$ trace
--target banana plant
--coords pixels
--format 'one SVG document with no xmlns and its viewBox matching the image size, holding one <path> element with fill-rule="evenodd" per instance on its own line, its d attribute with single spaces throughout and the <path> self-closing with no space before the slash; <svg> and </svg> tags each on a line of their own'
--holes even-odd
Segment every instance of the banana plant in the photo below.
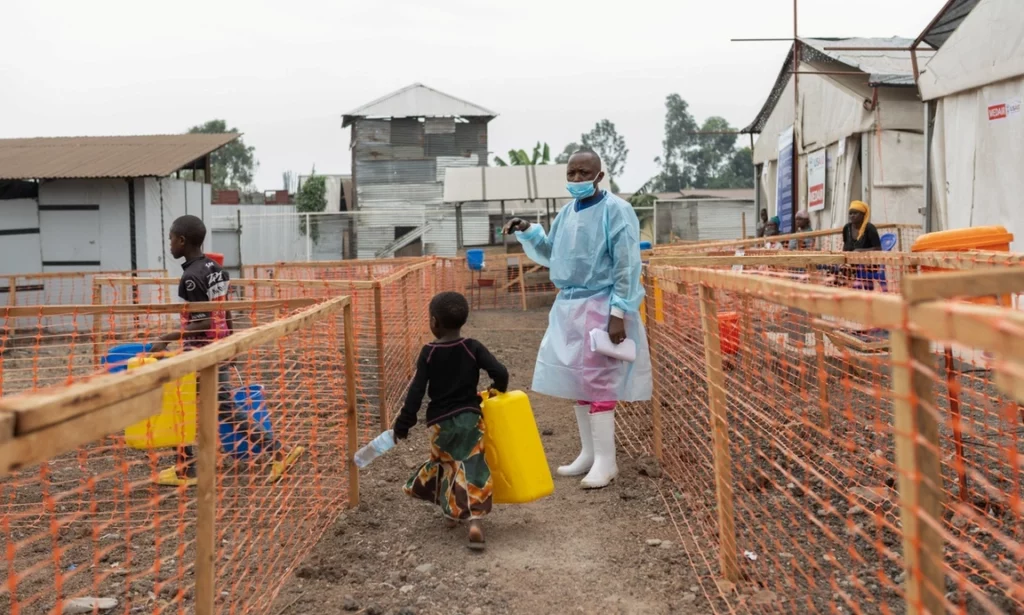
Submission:
<svg viewBox="0 0 1024 615">
<path fill-rule="evenodd" d="M 508 161 L 496 156 L 494 159 L 495 166 L 519 166 L 542 165 L 550 164 L 550 149 L 548 144 L 538 142 L 533 149 L 531 157 L 524 149 L 514 150 L 509 150 L 508 155 Z"/>
<path fill-rule="evenodd" d="M 657 200 L 657 195 L 649 191 L 656 178 L 652 178 L 631 195 L 628 200 L 634 208 L 643 208 L 652 207 Z"/>
</svg>

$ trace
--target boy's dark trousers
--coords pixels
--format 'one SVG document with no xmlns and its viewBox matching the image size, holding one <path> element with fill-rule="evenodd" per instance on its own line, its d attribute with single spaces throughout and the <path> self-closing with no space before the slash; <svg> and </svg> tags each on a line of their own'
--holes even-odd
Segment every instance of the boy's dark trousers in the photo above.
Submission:
<svg viewBox="0 0 1024 615">
<path fill-rule="evenodd" d="M 232 371 L 227 363 L 220 363 L 218 367 L 218 392 L 217 396 L 218 422 L 232 425 L 236 431 L 242 431 L 251 444 L 260 446 L 261 451 L 277 452 L 281 445 L 273 437 L 251 418 L 247 411 L 236 407 L 231 392 L 230 380 L 233 376 Z M 193 479 L 196 475 L 195 464 L 195 446 L 190 445 L 178 448 L 177 462 L 180 474 Z M 197 403 L 202 384 L 201 378 L 197 378 L 196 388 L 197 394 Z M 239 375 L 236 368 L 234 376 Z"/>
</svg>

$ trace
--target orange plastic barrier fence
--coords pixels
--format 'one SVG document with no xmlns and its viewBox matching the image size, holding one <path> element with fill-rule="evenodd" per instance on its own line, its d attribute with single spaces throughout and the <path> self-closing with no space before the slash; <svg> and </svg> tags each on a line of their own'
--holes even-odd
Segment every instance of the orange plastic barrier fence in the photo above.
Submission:
<svg viewBox="0 0 1024 615">
<path fill-rule="evenodd" d="M 746 252 L 753 250 L 769 249 L 788 250 L 791 240 L 813 240 L 813 249 L 828 252 L 840 252 L 843 248 L 842 227 L 782 235 L 765 238 L 757 238 L 699 242 L 682 242 L 655 246 L 654 251 L 659 256 L 672 254 L 701 253 L 742 250 Z M 890 233 L 895 236 L 895 243 L 892 249 L 897 252 L 909 252 L 912 244 L 922 233 L 922 228 L 918 225 L 885 223 L 876 225 L 880 235 Z"/>
<path fill-rule="evenodd" d="M 367 442 L 390 426 L 395 408 L 399 407 L 411 377 L 421 345 L 430 339 L 427 306 L 433 294 L 445 290 L 462 290 L 460 272 L 453 261 L 418 258 L 381 261 L 358 261 L 265 265 L 262 274 L 272 273 L 274 277 L 246 278 L 231 281 L 231 295 L 238 299 L 281 300 L 300 298 L 322 300 L 343 294 L 351 297 L 357 357 L 357 387 L 360 404 L 360 442 Z M 122 304 L 130 301 L 132 296 L 142 296 L 153 302 L 173 302 L 177 293 L 177 278 L 157 278 L 143 281 L 116 276 L 95 278 L 93 296 L 101 304 Z M 337 279 L 342 273 L 357 276 L 352 279 Z"/>
<path fill-rule="evenodd" d="M 0 306 L 15 307 L 19 306 L 85 304 L 89 304 L 93 278 L 97 277 L 118 275 L 123 276 L 132 276 L 132 271 L 107 271 L 105 272 L 71 272 L 20 274 L 0 274 Z M 163 270 L 140 270 L 133 273 L 137 276 L 146 278 L 167 275 Z"/>
<path fill-rule="evenodd" d="M 347 297 L 322 302 L 306 299 L 221 303 L 234 312 L 236 334 L 212 345 L 122 373 L 109 374 L 93 365 L 93 343 L 108 351 L 106 340 L 78 339 L 75 333 L 50 335 L 41 319 L 35 327 L 24 326 L 33 317 L 17 312 L 21 330 L 32 331 L 34 356 L 20 361 L 3 360 L 5 395 L 0 402 L 0 529 L 4 550 L 0 572 L 0 612 L 16 614 L 60 613 L 77 599 L 95 598 L 116 601 L 114 612 L 181 613 L 237 612 L 266 613 L 289 574 L 337 517 L 338 511 L 358 498 L 357 475 L 348 461 L 355 448 L 354 363 Z M 176 409 L 162 418 L 199 415 L 199 442 L 221 444 L 197 448 L 199 487 L 156 484 L 161 471 L 174 466 L 179 448 L 135 448 L 126 443 L 123 429 L 169 407 Z M 147 340 L 178 325 L 181 310 L 210 308 L 202 304 L 180 305 L 80 306 L 70 319 L 108 318 L 118 339 Z M 242 455 L 237 439 L 250 443 L 239 416 L 247 416 L 269 428 L 284 452 L 306 448 L 277 481 L 271 480 L 273 455 L 267 450 Z M 200 371 L 198 411 L 195 391 L 160 385 Z M 218 401 L 216 388 L 203 389 L 219 370 L 224 399 Z M 67 307 L 35 307 L 40 319 Z M 173 433 L 185 444 L 184 425 L 178 423 Z M 11 396 L 18 389 L 38 392 Z"/>
<path fill-rule="evenodd" d="M 659 484 L 689 560 L 714 612 L 996 613 L 1024 611 L 1024 368 L 1024 316 L 1015 310 L 948 299 L 1024 291 L 1024 276 L 1017 267 L 973 267 L 977 263 L 943 256 L 948 264 L 972 271 L 914 276 L 899 270 L 897 289 L 854 289 L 859 263 L 840 265 L 751 257 L 715 263 L 727 270 L 651 264 L 647 271 L 646 314 L 655 372 L 653 402 L 628 405 L 619 412 L 621 440 L 634 455 L 656 457 L 667 480 Z M 738 315 L 739 344 L 729 343 L 722 335 L 725 312 Z M 827 274 L 847 278 L 841 285 Z"/>
</svg>

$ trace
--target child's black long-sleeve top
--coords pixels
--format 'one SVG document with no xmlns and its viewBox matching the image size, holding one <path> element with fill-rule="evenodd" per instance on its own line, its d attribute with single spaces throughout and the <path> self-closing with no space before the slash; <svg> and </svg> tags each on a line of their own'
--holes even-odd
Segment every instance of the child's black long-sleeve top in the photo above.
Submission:
<svg viewBox="0 0 1024 615">
<path fill-rule="evenodd" d="M 486 371 L 493 381 L 493 387 L 502 393 L 506 391 L 509 378 L 507 369 L 478 341 L 464 338 L 450 342 L 432 342 L 423 347 L 418 359 L 415 376 L 409 388 L 404 405 L 396 421 L 394 429 L 397 437 L 404 438 L 417 421 L 417 415 L 425 393 L 429 395 L 426 420 L 428 426 L 465 412 L 480 413 L 482 400 L 479 395 L 479 377 L 481 369 Z"/>
</svg>

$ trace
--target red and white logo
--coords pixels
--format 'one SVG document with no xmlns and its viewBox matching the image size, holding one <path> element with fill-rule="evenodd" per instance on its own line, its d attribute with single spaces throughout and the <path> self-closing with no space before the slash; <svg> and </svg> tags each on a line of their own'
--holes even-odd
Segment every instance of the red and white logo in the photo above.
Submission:
<svg viewBox="0 0 1024 615">
<path fill-rule="evenodd" d="M 988 119 L 991 121 L 1007 118 L 1007 104 L 1004 103 L 997 104 L 988 106 Z"/>
<path fill-rule="evenodd" d="M 809 207 L 819 206 L 824 204 L 825 188 L 823 184 L 818 184 L 811 187 L 809 193 Z"/>
</svg>

